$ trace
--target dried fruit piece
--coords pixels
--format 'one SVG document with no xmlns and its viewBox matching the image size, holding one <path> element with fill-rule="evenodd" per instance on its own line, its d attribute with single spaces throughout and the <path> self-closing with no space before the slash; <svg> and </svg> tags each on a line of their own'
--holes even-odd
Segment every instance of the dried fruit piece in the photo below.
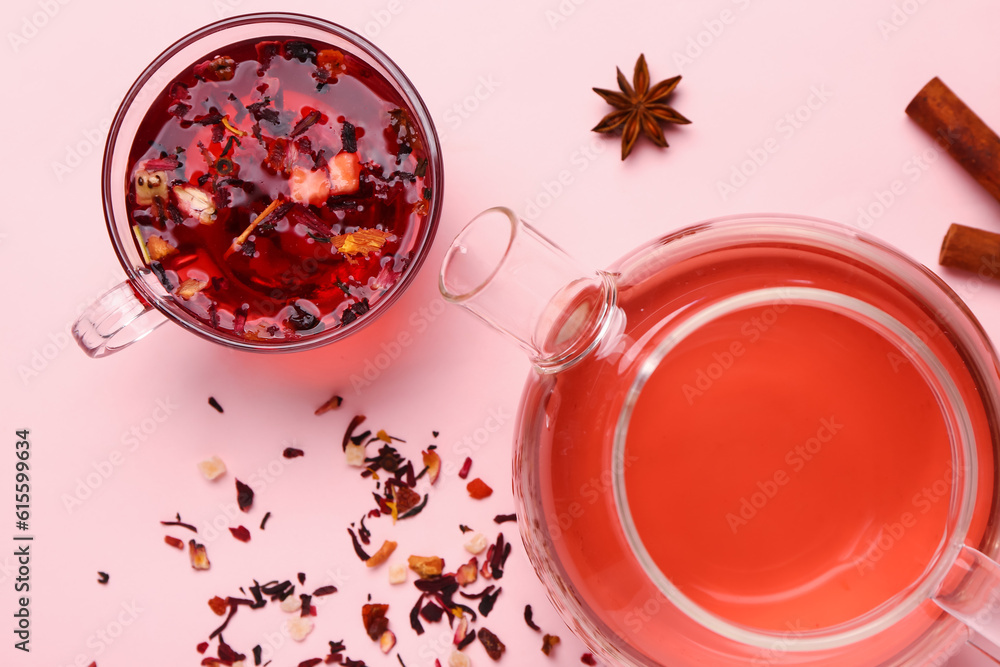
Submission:
<svg viewBox="0 0 1000 667">
<path fill-rule="evenodd" d="M 484 647 L 487 653 L 492 660 L 497 661 L 501 658 L 506 647 L 499 639 L 498 637 L 486 628 L 480 628 L 477 635 L 481 643 Z"/>
<path fill-rule="evenodd" d="M 164 201 L 168 195 L 168 177 L 165 171 L 159 170 L 153 170 L 141 169 L 136 172 L 135 179 L 135 196 L 136 204 L 140 206 L 148 206 L 152 204 L 157 197 Z"/>
<path fill-rule="evenodd" d="M 393 514 L 394 518 L 401 517 L 420 504 L 421 498 L 420 494 L 405 486 L 401 486 L 393 485 L 394 509 Z"/>
<path fill-rule="evenodd" d="M 542 652 L 547 656 L 551 656 L 551 653 L 555 646 L 560 643 L 560 638 L 554 635 L 544 634 L 543 641 Z"/>
<path fill-rule="evenodd" d="M 288 613 L 292 613 L 300 611 L 302 607 L 302 599 L 297 596 L 290 596 L 282 600 L 279 606 L 281 610 Z"/>
<path fill-rule="evenodd" d="M 314 627 L 314 622 L 310 616 L 297 616 L 287 620 L 286 625 L 289 635 L 293 640 L 300 642 L 304 640 L 312 631 Z"/>
<path fill-rule="evenodd" d="M 227 613 L 228 605 L 227 600 L 219 596 L 215 596 L 208 601 L 208 605 L 215 614 L 219 616 L 223 616 Z"/>
<path fill-rule="evenodd" d="M 427 468 L 428 479 L 432 485 L 436 483 L 440 474 L 441 468 L 441 459 L 439 454 L 434 450 L 422 451 L 422 459 L 424 464 Z"/>
<path fill-rule="evenodd" d="M 193 569 L 200 570 L 206 570 L 210 569 L 210 562 L 207 556 L 207 552 L 205 546 L 196 542 L 193 538 L 188 542 L 190 561 Z"/>
<path fill-rule="evenodd" d="M 474 557 L 467 563 L 461 565 L 455 575 L 456 582 L 461 586 L 465 586 L 475 582 L 478 577 L 478 562 L 476 557 Z"/>
<path fill-rule="evenodd" d="M 291 172 L 290 179 L 290 196 L 293 201 L 308 205 L 323 206 L 331 193 L 331 187 L 329 173 L 324 169 L 311 170 L 300 167 L 294 167 Z"/>
<path fill-rule="evenodd" d="M 396 644 L 396 637 L 392 631 L 386 629 L 379 638 L 379 646 L 383 654 L 388 654 Z"/>
<path fill-rule="evenodd" d="M 328 165 L 330 194 L 337 195 L 343 195 L 356 193 L 360 185 L 360 160 L 357 152 L 339 152 Z"/>
<path fill-rule="evenodd" d="M 471 457 L 467 457 L 463 463 L 458 475 L 461 479 L 466 479 L 470 471 L 472 465 L 472 461 Z"/>
<path fill-rule="evenodd" d="M 367 257 L 369 253 L 380 249 L 392 234 L 377 229 L 361 228 L 353 232 L 331 237 L 331 242 L 337 251 L 349 256 L 360 254 Z"/>
<path fill-rule="evenodd" d="M 468 624 L 469 626 L 468 616 L 462 615 L 459 619 L 453 637 L 453 644 L 458 645 L 463 642 L 468 631 Z"/>
<path fill-rule="evenodd" d="M 481 533 L 475 533 L 469 540 L 465 542 L 464 547 L 471 554 L 477 555 L 483 552 L 488 547 L 488 542 L 485 536 Z"/>
<path fill-rule="evenodd" d="M 355 467 L 365 467 L 366 451 L 365 444 L 355 444 L 349 442 L 345 448 L 345 455 L 348 465 Z"/>
<path fill-rule="evenodd" d="M 470 496 L 474 499 L 483 499 L 492 495 L 493 491 L 481 478 L 476 478 L 468 483 L 467 488 Z"/>
<path fill-rule="evenodd" d="M 397 584 L 401 584 L 406 582 L 408 577 L 407 576 L 408 569 L 406 565 L 400 564 L 392 564 L 389 569 L 389 583 L 394 585 Z"/>
<path fill-rule="evenodd" d="M 165 536 L 164 539 L 165 543 L 175 548 L 182 550 L 184 545 L 183 541 L 177 538 L 170 536 Z"/>
<path fill-rule="evenodd" d="M 210 284 L 206 281 L 201 281 L 194 279 L 186 279 L 178 286 L 176 294 L 185 300 L 189 300 L 192 298 Z"/>
<path fill-rule="evenodd" d="M 584 653 L 581 657 L 581 663 L 591 666 L 596 666 L 597 664 L 596 660 L 591 653 Z"/>
<path fill-rule="evenodd" d="M 172 189 L 177 199 L 179 209 L 188 217 L 197 218 L 201 224 L 210 224 L 215 221 L 216 209 L 210 194 L 196 187 L 188 185 L 177 185 Z"/>
<path fill-rule="evenodd" d="M 325 403 L 315 410 L 314 414 L 318 416 L 340 407 L 343 401 L 342 397 L 338 395 L 334 395 L 327 401 Z"/>
<path fill-rule="evenodd" d="M 198 468 L 207 480 L 214 480 L 226 473 L 227 469 L 224 462 L 217 456 L 212 457 L 197 464 Z"/>
<path fill-rule="evenodd" d="M 397 547 L 397 542 L 386 540 L 376 553 L 373 554 L 366 562 L 367 567 L 372 568 L 381 564 L 387 560 Z"/>
<path fill-rule="evenodd" d="M 239 508 L 244 512 L 248 512 L 253 503 L 254 496 L 254 492 L 251 487 L 237 479 L 235 481 L 237 492 L 237 499 Z"/>
<path fill-rule="evenodd" d="M 364 604 L 362 611 L 362 619 L 367 634 L 373 641 L 377 641 L 383 633 L 387 631 L 389 622 L 386 616 L 389 606 L 388 604 Z"/>
<path fill-rule="evenodd" d="M 316 61 L 317 69 L 322 71 L 319 77 L 319 81 L 326 82 L 334 78 L 341 73 L 346 71 L 346 66 L 344 54 L 340 51 L 336 49 L 325 49 L 319 51 L 316 56 Z"/>
<path fill-rule="evenodd" d="M 449 667 L 471 667 L 471 660 L 465 654 L 458 651 L 453 651 L 449 658 L 448 663 Z"/>
<path fill-rule="evenodd" d="M 211 60 L 206 61 L 194 66 L 193 70 L 193 74 L 197 77 L 210 81 L 228 81 L 232 79 L 235 73 L 236 65 L 235 60 L 227 56 L 218 56 Z"/>
<path fill-rule="evenodd" d="M 248 529 L 241 525 L 235 528 L 231 527 L 229 529 L 234 538 L 240 541 L 245 542 L 249 542 L 251 538 L 250 534 Z"/>
<path fill-rule="evenodd" d="M 151 261 L 157 261 L 167 256 L 178 252 L 177 248 L 157 235 L 152 235 L 145 241 L 148 254 Z"/>
<path fill-rule="evenodd" d="M 427 557 L 411 555 L 408 559 L 409 568 L 415 572 L 423 579 L 441 575 L 444 568 L 444 560 L 438 557 Z"/>
</svg>

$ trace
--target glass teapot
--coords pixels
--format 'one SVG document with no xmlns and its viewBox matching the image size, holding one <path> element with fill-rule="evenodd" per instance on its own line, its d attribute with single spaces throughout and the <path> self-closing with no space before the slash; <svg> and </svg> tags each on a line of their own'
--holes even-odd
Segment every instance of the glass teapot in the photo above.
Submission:
<svg viewBox="0 0 1000 667">
<path fill-rule="evenodd" d="M 483 212 L 462 231 L 445 255 L 440 291 L 523 346 L 535 366 L 522 395 L 514 454 L 514 485 L 520 529 L 531 561 L 565 622 L 600 656 L 616 664 L 688 666 L 789 665 L 941 665 L 968 640 L 999 662 L 1000 578 L 997 510 L 1000 397 L 997 357 L 983 330 L 957 296 L 931 272 L 881 242 L 826 221 L 775 215 L 728 218 L 700 224 L 645 244 L 604 271 L 587 271 L 506 208 Z"/>
</svg>

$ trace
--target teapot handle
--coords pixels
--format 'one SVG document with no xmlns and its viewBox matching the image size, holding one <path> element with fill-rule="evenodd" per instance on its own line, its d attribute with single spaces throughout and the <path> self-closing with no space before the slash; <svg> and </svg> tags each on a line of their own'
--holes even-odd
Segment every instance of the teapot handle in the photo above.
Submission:
<svg viewBox="0 0 1000 667">
<path fill-rule="evenodd" d="M 932 599 L 940 608 L 968 627 L 972 632 L 968 642 L 1000 666 L 1000 565 L 972 547 L 962 546 L 952 568 L 938 592 Z"/>
<path fill-rule="evenodd" d="M 166 317 L 159 311 L 139 299 L 130 281 L 125 281 L 108 291 L 86 309 L 73 326 L 73 335 L 79 345 L 90 357 L 97 358 L 109 355 L 139 340 L 166 321 Z"/>
</svg>

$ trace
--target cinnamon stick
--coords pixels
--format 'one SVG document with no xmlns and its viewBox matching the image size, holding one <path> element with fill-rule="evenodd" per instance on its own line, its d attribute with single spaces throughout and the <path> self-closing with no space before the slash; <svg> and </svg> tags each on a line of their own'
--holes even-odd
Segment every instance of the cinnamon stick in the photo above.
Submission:
<svg viewBox="0 0 1000 667">
<path fill-rule="evenodd" d="M 943 148 L 996 199 L 1000 200 L 1000 138 L 959 98 L 936 76 L 922 88 L 906 108 L 906 113 Z"/>
<path fill-rule="evenodd" d="M 985 278 L 996 277 L 998 267 L 1000 267 L 1000 234 L 956 224 L 952 224 L 943 240 L 938 262 L 943 266 L 976 272 Z"/>
</svg>

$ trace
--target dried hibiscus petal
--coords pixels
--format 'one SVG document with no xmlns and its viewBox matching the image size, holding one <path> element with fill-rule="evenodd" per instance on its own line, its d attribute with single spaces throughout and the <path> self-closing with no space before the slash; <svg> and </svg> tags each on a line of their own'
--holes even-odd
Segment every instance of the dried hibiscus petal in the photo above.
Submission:
<svg viewBox="0 0 1000 667">
<path fill-rule="evenodd" d="M 291 459 L 303 456 L 304 455 L 304 451 L 300 449 L 291 447 L 288 447 L 283 450 L 283 457 L 287 459 Z"/>
<path fill-rule="evenodd" d="M 234 538 L 240 541 L 245 542 L 249 542 L 251 538 L 249 530 L 241 525 L 235 528 L 231 527 L 229 529 Z"/>
<path fill-rule="evenodd" d="M 362 611 L 362 619 L 367 634 L 373 641 L 377 641 L 384 632 L 387 631 L 389 622 L 386 616 L 389 606 L 388 604 L 364 604 Z"/>
<path fill-rule="evenodd" d="M 524 618 L 527 625 L 532 629 L 538 632 L 542 630 L 533 620 L 533 611 L 530 604 L 525 606 L 524 613 Z"/>
<path fill-rule="evenodd" d="M 478 637 L 490 658 L 497 662 L 500 659 L 506 647 L 499 639 L 499 638 L 485 627 L 478 630 Z"/>
<path fill-rule="evenodd" d="M 496 515 L 494 518 L 494 522 L 497 524 L 502 524 L 506 522 L 516 522 L 516 514 L 512 513 L 513 514 Z"/>
<path fill-rule="evenodd" d="M 237 499 L 239 507 L 243 512 L 248 512 L 253 503 L 254 496 L 254 492 L 251 487 L 237 479 L 235 482 L 237 490 Z"/>
<path fill-rule="evenodd" d="M 581 657 L 581 663 L 591 666 L 596 666 L 597 664 L 596 660 L 591 653 L 584 653 Z"/>
</svg>

